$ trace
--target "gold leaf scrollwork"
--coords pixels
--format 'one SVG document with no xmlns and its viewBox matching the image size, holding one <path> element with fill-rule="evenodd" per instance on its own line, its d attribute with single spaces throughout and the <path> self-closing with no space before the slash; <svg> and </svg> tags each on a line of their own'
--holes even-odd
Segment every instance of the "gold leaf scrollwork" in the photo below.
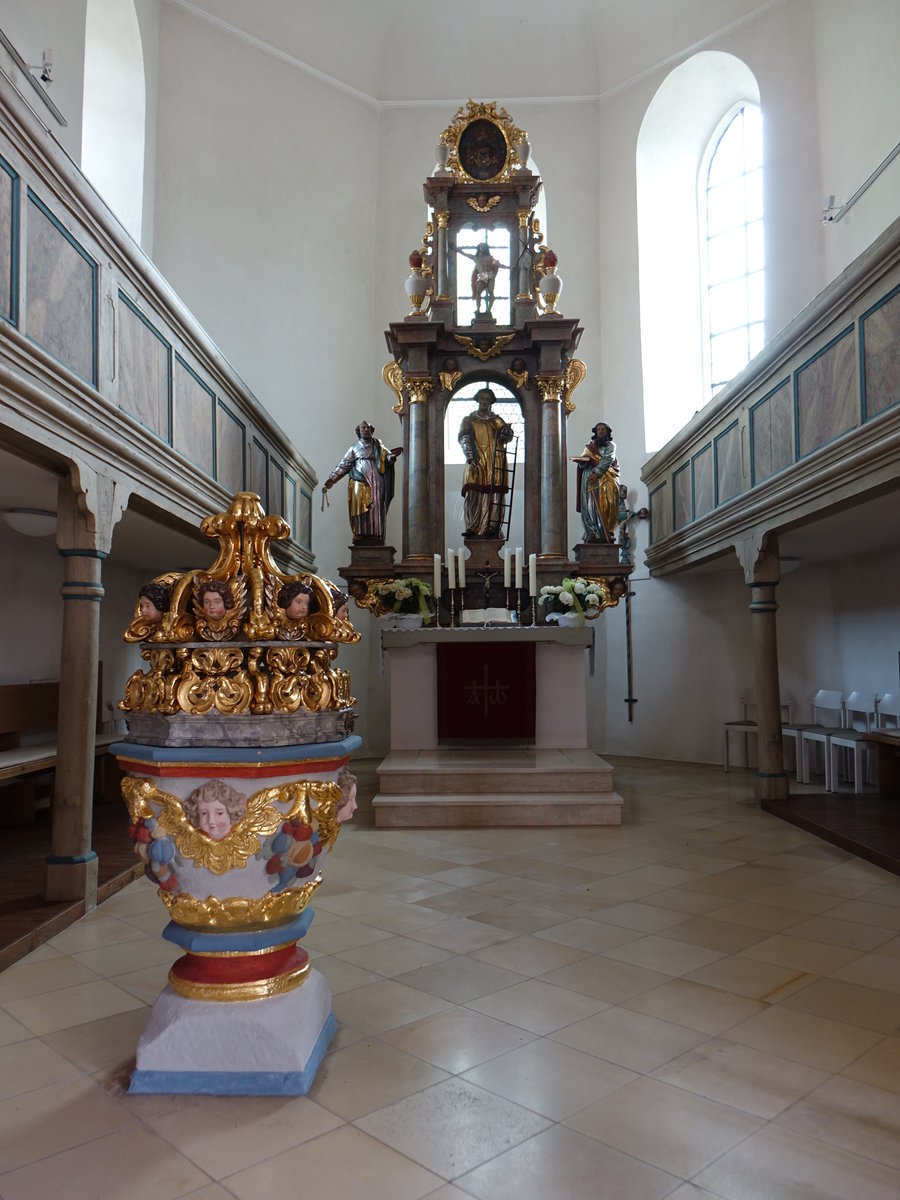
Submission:
<svg viewBox="0 0 900 1200">
<path fill-rule="evenodd" d="M 515 333 L 506 335 L 498 335 L 488 346 L 483 339 L 476 344 L 473 338 L 463 335 L 454 334 L 454 338 L 465 350 L 469 356 L 481 362 L 485 362 L 501 353 L 502 349 L 515 337 Z"/>
<path fill-rule="evenodd" d="M 571 399 L 572 394 L 583 381 L 586 376 L 587 368 L 582 360 L 572 358 L 566 366 L 563 396 L 567 415 L 575 410 L 576 406 Z"/>
<path fill-rule="evenodd" d="M 527 137 L 526 132 L 516 126 L 505 108 L 499 107 L 497 101 L 481 103 L 469 99 L 466 105 L 460 107 L 449 126 L 440 135 L 440 142 L 448 146 L 449 151 L 447 165 L 453 174 L 465 182 L 496 183 L 508 180 L 513 172 L 515 156 L 513 152 Z M 459 141 L 468 126 L 476 121 L 485 121 L 494 125 L 500 132 L 506 144 L 506 157 L 502 168 L 489 180 L 473 180 L 459 161 Z"/>
<path fill-rule="evenodd" d="M 274 927 L 288 923 L 305 908 L 322 879 L 320 874 L 298 888 L 289 888 L 277 893 L 269 893 L 257 898 L 231 897 L 220 900 L 212 896 L 202 901 L 184 893 L 171 894 L 160 889 L 159 893 L 173 921 L 186 928 L 197 929 L 238 930 Z"/>
<path fill-rule="evenodd" d="M 392 409 L 398 416 L 402 415 L 404 406 L 403 395 L 403 374 L 401 366 L 392 360 L 384 365 L 382 376 L 384 382 L 396 396 L 397 402 Z"/>
</svg>

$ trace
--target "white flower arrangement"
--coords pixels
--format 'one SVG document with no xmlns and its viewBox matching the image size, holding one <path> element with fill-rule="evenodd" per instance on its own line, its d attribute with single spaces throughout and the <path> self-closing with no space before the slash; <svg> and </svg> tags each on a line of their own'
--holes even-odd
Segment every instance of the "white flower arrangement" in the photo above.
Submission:
<svg viewBox="0 0 900 1200">
<path fill-rule="evenodd" d="M 419 579 L 412 577 L 404 579 L 387 580 L 374 585 L 372 593 L 386 611 L 399 614 L 417 614 L 428 620 L 433 612 L 433 592 L 431 586 Z"/>
<path fill-rule="evenodd" d="M 564 579 L 560 585 L 546 585 L 541 588 L 536 602 L 542 606 L 548 618 L 552 619 L 561 614 L 573 614 L 590 619 L 595 618 L 609 602 L 609 591 L 605 580 L 594 582 L 581 577 Z"/>
</svg>

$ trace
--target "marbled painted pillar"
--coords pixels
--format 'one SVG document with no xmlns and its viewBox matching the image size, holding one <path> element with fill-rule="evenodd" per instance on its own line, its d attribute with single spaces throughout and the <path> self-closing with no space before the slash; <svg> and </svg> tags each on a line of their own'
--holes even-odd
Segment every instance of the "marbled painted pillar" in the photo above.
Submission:
<svg viewBox="0 0 900 1200">
<path fill-rule="evenodd" d="M 789 790 L 784 765 L 776 625 L 777 605 L 774 592 L 780 578 L 780 564 L 776 539 L 770 536 L 765 543 L 765 548 L 751 565 L 745 567 L 751 592 L 750 608 L 752 623 L 756 684 L 758 732 L 758 765 L 755 790 L 757 801 L 786 798 Z"/>
<path fill-rule="evenodd" d="M 413 379 L 407 378 L 405 382 L 409 396 L 409 460 L 407 465 L 408 477 L 408 553 L 410 557 L 433 555 L 434 547 L 430 544 L 429 527 L 429 494 L 428 479 L 427 400 L 434 387 L 432 379 Z"/>
<path fill-rule="evenodd" d="M 518 291 L 517 300 L 531 300 L 530 283 L 530 275 L 528 249 L 528 235 L 530 215 L 528 210 L 519 209 L 517 213 L 518 229 Z"/>
<path fill-rule="evenodd" d="M 541 397 L 541 484 L 540 551 L 542 555 L 566 557 L 565 542 L 566 516 L 563 494 L 562 431 L 562 395 L 564 380 L 563 376 L 539 376 L 537 382 Z"/>
<path fill-rule="evenodd" d="M 448 295 L 447 248 L 447 235 L 449 212 L 445 210 L 441 210 L 434 213 L 437 228 L 436 241 L 436 265 L 437 269 L 436 288 L 438 301 L 448 301 L 452 298 Z"/>
<path fill-rule="evenodd" d="M 83 900 L 88 909 L 95 907 L 97 898 L 97 855 L 91 848 L 92 809 L 99 652 L 100 603 L 104 594 L 100 569 L 110 547 L 113 526 L 121 515 L 123 498 L 116 495 L 116 483 L 83 470 L 78 477 L 88 488 L 79 496 L 66 478 L 59 482 L 57 546 L 65 561 L 65 578 L 62 586 L 63 614 L 56 771 L 52 807 L 51 852 L 45 866 L 44 900 Z"/>
</svg>

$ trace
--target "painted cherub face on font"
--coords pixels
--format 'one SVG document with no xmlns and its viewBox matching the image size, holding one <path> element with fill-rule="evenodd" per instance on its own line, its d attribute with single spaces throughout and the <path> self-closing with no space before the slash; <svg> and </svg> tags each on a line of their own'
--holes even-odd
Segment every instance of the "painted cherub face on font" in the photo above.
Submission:
<svg viewBox="0 0 900 1200">
<path fill-rule="evenodd" d="M 232 823 L 227 809 L 221 801 L 214 799 L 202 799 L 197 802 L 197 826 L 201 831 L 218 840 L 226 836 L 230 831 Z"/>
<path fill-rule="evenodd" d="M 208 591 L 204 594 L 202 603 L 204 612 L 207 617 L 213 620 L 220 620 L 226 613 L 224 598 L 217 591 Z"/>
<path fill-rule="evenodd" d="M 141 587 L 139 594 L 139 614 L 142 619 L 155 624 L 161 622 L 169 603 L 169 589 L 165 584 L 151 583 Z"/>
<path fill-rule="evenodd" d="M 286 610 L 286 614 L 290 619 L 295 620 L 303 619 L 308 616 L 309 612 L 310 597 L 306 592 L 298 591 L 291 600 Z"/>
<path fill-rule="evenodd" d="M 148 596 L 141 596 L 139 602 L 139 609 L 141 617 L 147 620 L 155 623 L 161 621 L 163 615 L 153 602 Z"/>
</svg>

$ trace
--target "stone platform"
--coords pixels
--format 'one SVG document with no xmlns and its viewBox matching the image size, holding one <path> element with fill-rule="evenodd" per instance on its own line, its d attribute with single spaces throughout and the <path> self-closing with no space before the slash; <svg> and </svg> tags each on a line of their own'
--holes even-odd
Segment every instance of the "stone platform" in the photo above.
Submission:
<svg viewBox="0 0 900 1200">
<path fill-rule="evenodd" d="M 468 747 L 419 750 L 393 750 L 378 767 L 379 791 L 373 802 L 376 828 L 502 826 L 621 825 L 622 797 L 613 790 L 613 769 L 603 758 L 586 749 L 501 748 L 473 749 Z"/>
</svg>

